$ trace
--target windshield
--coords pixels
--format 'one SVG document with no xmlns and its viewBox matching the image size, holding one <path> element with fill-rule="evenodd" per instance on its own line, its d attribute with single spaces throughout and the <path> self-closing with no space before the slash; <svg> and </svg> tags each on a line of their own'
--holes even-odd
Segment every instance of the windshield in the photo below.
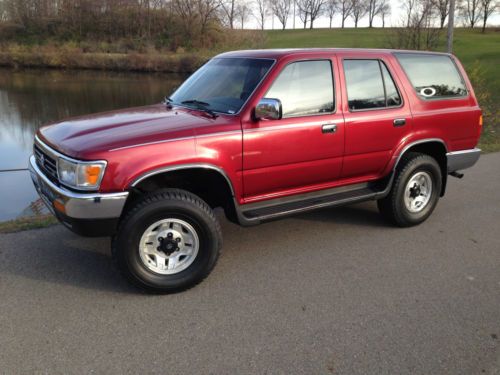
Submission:
<svg viewBox="0 0 500 375">
<path fill-rule="evenodd" d="M 221 113 L 234 114 L 238 112 L 271 67 L 274 61 L 267 59 L 233 58 L 216 58 L 211 60 L 199 69 L 182 84 L 169 99 L 174 104 L 181 104 L 191 107 L 200 108 L 200 104 L 205 109 Z"/>
</svg>

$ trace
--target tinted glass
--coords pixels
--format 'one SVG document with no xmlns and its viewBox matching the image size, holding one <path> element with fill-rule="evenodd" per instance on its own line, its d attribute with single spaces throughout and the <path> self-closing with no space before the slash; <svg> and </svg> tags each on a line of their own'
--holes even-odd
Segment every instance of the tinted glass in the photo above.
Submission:
<svg viewBox="0 0 500 375">
<path fill-rule="evenodd" d="M 190 100 L 196 100 L 204 102 L 208 104 L 208 108 L 214 111 L 232 114 L 237 113 L 273 64 L 273 60 L 261 59 L 231 58 L 217 58 L 210 61 L 197 71 L 180 86 L 171 97 L 172 101 L 177 104 Z"/>
<path fill-rule="evenodd" d="M 286 66 L 275 81 L 265 97 L 268 98 L 278 99 L 282 102 L 283 110 L 283 117 L 303 116 L 321 113 L 330 113 L 334 111 L 334 96 L 332 70 L 330 61 L 304 61 L 292 63 Z"/>
<path fill-rule="evenodd" d="M 344 60 L 344 67 L 348 98 L 348 104 L 350 109 L 355 110 L 386 107 L 386 103 L 385 92 L 378 60 Z"/>
<path fill-rule="evenodd" d="M 463 96 L 467 94 L 465 85 L 453 61 L 447 56 L 440 55 L 404 53 L 398 53 L 396 56 L 414 87 L 419 95 L 424 98 L 441 98 Z"/>
<path fill-rule="evenodd" d="M 388 107 L 401 105 L 401 99 L 397 89 L 393 80 L 387 68 L 384 63 L 380 63 L 382 71 L 385 86 L 386 94 L 386 104 Z"/>
</svg>

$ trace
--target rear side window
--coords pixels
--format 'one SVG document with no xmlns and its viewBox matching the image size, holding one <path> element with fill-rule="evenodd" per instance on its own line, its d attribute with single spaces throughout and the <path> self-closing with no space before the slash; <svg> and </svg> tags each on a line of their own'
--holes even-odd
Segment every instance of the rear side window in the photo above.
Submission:
<svg viewBox="0 0 500 375">
<path fill-rule="evenodd" d="M 350 110 L 361 110 L 392 107 L 396 107 L 401 105 L 401 97 L 391 76 L 384 63 L 378 60 L 344 60 L 343 64 L 346 82 L 348 99 L 348 105 Z"/>
<path fill-rule="evenodd" d="M 284 68 L 265 96 L 267 98 L 279 99 L 282 103 L 283 117 L 291 117 L 302 116 L 326 113 L 330 113 L 334 111 L 334 93 L 331 61 L 325 60 L 320 60 L 318 61 L 302 61 L 291 63 Z"/>
<path fill-rule="evenodd" d="M 443 55 L 422 54 L 414 53 L 397 53 L 396 56 L 412 84 L 419 96 L 424 99 L 461 97 L 467 95 L 467 90 L 464 82 L 455 64 L 450 57 Z"/>
</svg>

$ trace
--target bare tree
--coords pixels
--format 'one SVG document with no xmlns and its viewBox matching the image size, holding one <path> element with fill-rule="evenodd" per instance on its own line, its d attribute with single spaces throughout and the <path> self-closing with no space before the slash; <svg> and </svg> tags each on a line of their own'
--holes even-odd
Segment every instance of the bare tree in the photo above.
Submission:
<svg viewBox="0 0 500 375">
<path fill-rule="evenodd" d="M 236 0 L 219 0 L 220 7 L 224 16 L 227 19 L 227 23 L 232 30 L 234 27 L 234 23 L 236 16 L 236 6 L 237 8 Z"/>
<path fill-rule="evenodd" d="M 341 27 L 344 28 L 345 24 L 345 22 L 350 15 L 351 15 L 353 8 L 353 4 L 352 0 L 338 0 L 337 7 L 338 10 L 341 16 Z"/>
<path fill-rule="evenodd" d="M 300 19 L 303 24 L 303 28 L 306 29 L 307 25 L 307 22 L 309 18 L 309 4 L 310 0 L 297 0 L 296 4 L 298 8 L 298 12 L 299 16 Z"/>
<path fill-rule="evenodd" d="M 438 13 L 440 25 L 440 29 L 443 29 L 445 24 L 446 19 L 448 15 L 450 7 L 450 1 L 448 0 L 435 0 L 435 5 Z"/>
<path fill-rule="evenodd" d="M 324 6 L 326 2 L 326 0 L 309 0 L 309 5 L 310 25 L 310 29 L 313 29 L 313 25 L 315 20 L 321 15 L 324 10 Z"/>
<path fill-rule="evenodd" d="M 459 8 L 461 13 L 464 18 L 466 23 L 470 28 L 474 28 L 474 27 L 479 20 L 481 16 L 481 0 L 464 0 Z"/>
<path fill-rule="evenodd" d="M 207 29 L 210 22 L 217 20 L 217 11 L 219 4 L 217 0 L 196 0 L 197 10 L 198 16 L 200 21 L 201 33 L 205 33 Z"/>
<path fill-rule="evenodd" d="M 334 15 L 337 13 L 338 7 L 338 0 L 328 0 L 325 7 L 325 12 L 329 19 L 329 28 L 332 28 L 332 24 Z"/>
<path fill-rule="evenodd" d="M 386 17 L 390 16 L 392 11 L 391 6 L 389 0 L 383 0 L 383 3 L 381 4 L 380 11 L 380 15 L 382 22 L 382 27 L 385 28 L 386 22 Z"/>
<path fill-rule="evenodd" d="M 416 0 L 413 4 L 410 20 L 404 22 L 408 25 L 405 27 L 400 27 L 395 29 L 396 34 L 395 39 L 391 41 L 391 47 L 394 48 L 413 49 L 420 50 L 420 49 L 431 50 L 437 47 L 441 31 L 440 29 L 433 27 L 433 18 L 435 15 L 435 7 L 432 0 Z"/>
<path fill-rule="evenodd" d="M 248 4 L 247 2 L 239 2 L 236 7 L 236 11 L 235 12 L 241 24 L 241 28 L 244 29 L 244 25 L 246 20 L 252 15 L 252 10 Z"/>
<path fill-rule="evenodd" d="M 282 27 L 283 31 L 286 27 L 286 24 L 290 14 L 291 6 L 291 0 L 274 0 L 271 4 L 271 8 L 273 13 L 278 19 L 281 24 L 282 24 Z"/>
<path fill-rule="evenodd" d="M 499 2 L 495 0 L 481 0 L 482 19 L 483 23 L 482 28 L 482 33 L 484 33 L 486 29 L 487 21 L 490 15 L 494 13 L 500 6 Z"/>
<path fill-rule="evenodd" d="M 355 24 L 355 29 L 356 27 L 357 29 L 359 20 L 365 16 L 367 12 L 367 2 L 364 0 L 352 0 L 352 6 L 351 17 L 353 20 Z"/>
<path fill-rule="evenodd" d="M 265 20 L 269 12 L 268 4 L 268 0 L 255 0 L 256 9 L 257 13 L 255 15 L 261 29 L 262 30 L 264 30 L 265 24 Z"/>
<path fill-rule="evenodd" d="M 368 0 L 366 5 L 367 9 L 368 19 L 369 23 L 369 27 L 372 28 L 374 19 L 380 12 L 381 10 L 382 1 L 380 0 Z"/>
<path fill-rule="evenodd" d="M 406 16 L 406 27 L 410 27 L 410 24 L 414 9 L 418 0 L 405 0 L 404 2 L 403 0 L 401 7 L 403 10 Z"/>
</svg>

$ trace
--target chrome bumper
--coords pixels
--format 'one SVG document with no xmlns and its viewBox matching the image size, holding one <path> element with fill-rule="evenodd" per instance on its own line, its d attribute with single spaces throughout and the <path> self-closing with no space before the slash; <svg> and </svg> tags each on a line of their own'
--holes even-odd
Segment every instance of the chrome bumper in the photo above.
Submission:
<svg viewBox="0 0 500 375">
<path fill-rule="evenodd" d="M 477 148 L 473 148 L 475 149 L 470 149 L 453 152 L 446 153 L 447 159 L 447 166 L 448 172 L 453 172 L 469 168 L 473 166 L 478 160 L 480 156 L 481 150 Z"/>
<path fill-rule="evenodd" d="M 37 165 L 34 156 L 31 156 L 29 162 L 29 170 L 35 187 L 38 193 L 51 212 L 56 214 L 56 212 L 73 219 L 110 219 L 120 217 L 128 195 L 128 192 L 111 193 L 107 194 L 91 193 L 77 193 L 57 186 L 44 175 Z"/>
</svg>

